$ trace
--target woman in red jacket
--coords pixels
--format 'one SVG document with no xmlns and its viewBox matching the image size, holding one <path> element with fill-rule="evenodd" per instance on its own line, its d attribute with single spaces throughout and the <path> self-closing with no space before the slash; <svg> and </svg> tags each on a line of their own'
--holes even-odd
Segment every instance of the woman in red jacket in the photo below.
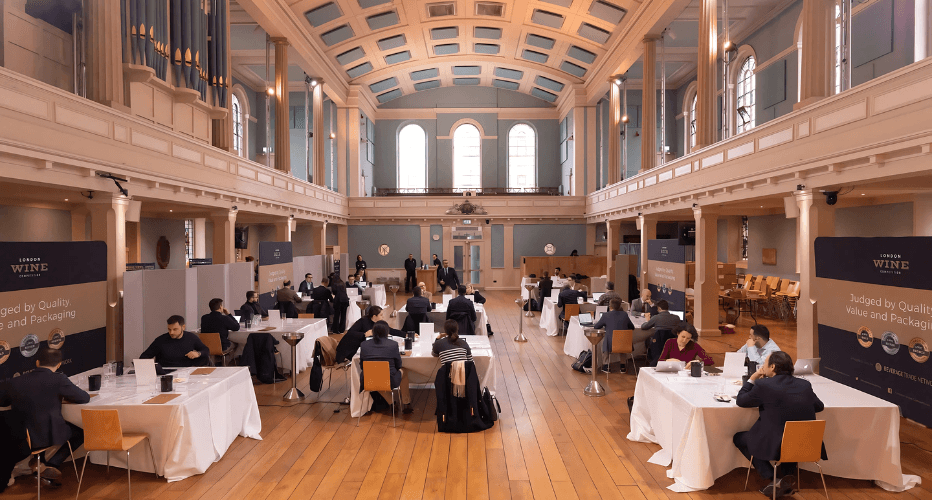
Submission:
<svg viewBox="0 0 932 500">
<path fill-rule="evenodd" d="M 695 340 L 698 336 L 682 326 L 678 326 L 673 330 L 677 338 L 670 339 L 665 343 L 663 351 L 659 359 L 661 361 L 672 359 L 680 360 L 686 363 L 696 360 L 700 361 L 707 366 L 711 366 L 715 363 Z"/>
</svg>

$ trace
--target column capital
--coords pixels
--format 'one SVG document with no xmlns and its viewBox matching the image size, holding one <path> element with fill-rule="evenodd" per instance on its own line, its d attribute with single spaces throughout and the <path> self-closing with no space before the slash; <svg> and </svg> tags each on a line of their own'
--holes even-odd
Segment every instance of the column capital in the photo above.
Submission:
<svg viewBox="0 0 932 500">
<path fill-rule="evenodd" d="M 716 216 L 720 215 L 720 209 L 716 207 L 712 207 L 694 206 L 692 208 L 695 218 Z"/>
<path fill-rule="evenodd" d="M 270 40 L 273 43 L 277 45 L 284 45 L 286 46 L 291 45 L 290 44 L 287 38 L 283 37 L 271 37 Z"/>
<path fill-rule="evenodd" d="M 655 42 L 659 40 L 660 39 L 660 35 L 652 34 L 647 34 L 649 35 L 645 35 L 642 41 L 646 43 Z"/>
<path fill-rule="evenodd" d="M 238 213 L 237 209 L 230 208 L 226 210 L 219 210 L 210 212 L 210 218 L 213 219 L 228 220 L 231 222 L 235 222 Z"/>
</svg>

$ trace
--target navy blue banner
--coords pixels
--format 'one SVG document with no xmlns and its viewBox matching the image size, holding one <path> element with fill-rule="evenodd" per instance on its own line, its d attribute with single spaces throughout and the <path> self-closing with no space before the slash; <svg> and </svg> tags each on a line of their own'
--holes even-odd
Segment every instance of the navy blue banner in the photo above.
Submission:
<svg viewBox="0 0 932 500">
<path fill-rule="evenodd" d="M 106 253 L 106 243 L 97 241 L 91 242 L 3 242 L 0 254 L 0 293 L 4 292 L 103 281 L 107 280 Z"/>
<path fill-rule="evenodd" d="M 648 240 L 648 260 L 678 263 L 686 263 L 686 246 L 680 245 L 678 239 L 657 239 L 655 240 Z"/>
<path fill-rule="evenodd" d="M 932 249 L 932 237 L 881 237 L 873 238 L 851 237 L 820 237 L 815 240 L 815 251 L 817 260 L 816 273 L 817 277 L 838 280 L 924 290 L 932 290 L 932 259 L 929 254 Z"/>
<path fill-rule="evenodd" d="M 286 281 L 290 281 L 293 277 L 292 266 L 292 242 L 259 242 L 259 262 L 258 266 L 259 284 L 259 302 L 266 310 L 275 307 L 277 290 L 281 288 Z M 290 287 L 294 288 L 293 282 Z"/>
</svg>

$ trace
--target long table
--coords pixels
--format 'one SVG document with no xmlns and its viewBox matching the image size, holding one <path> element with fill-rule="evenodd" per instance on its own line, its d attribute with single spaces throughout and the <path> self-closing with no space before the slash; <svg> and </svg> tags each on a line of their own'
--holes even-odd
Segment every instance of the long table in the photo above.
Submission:
<svg viewBox="0 0 932 500">
<path fill-rule="evenodd" d="M 254 389 L 248 369 L 244 367 L 215 368 L 211 375 L 190 375 L 194 368 L 178 369 L 175 373 L 174 393 L 180 396 L 165 404 L 142 404 L 160 393 L 155 387 L 137 388 L 134 375 L 115 377 L 111 385 L 91 394 L 97 394 L 85 405 L 65 404 L 62 409 L 64 419 L 83 428 L 81 409 L 116 409 L 119 413 L 123 433 L 145 433 L 149 435 L 148 442 L 131 450 L 131 469 L 146 472 L 154 472 L 172 482 L 206 472 L 210 465 L 221 458 L 238 435 L 259 440 L 262 426 Z M 110 464 L 126 468 L 125 455 L 121 453 L 110 453 Z M 73 377 L 73 381 L 86 390 L 86 375 L 101 372 L 96 369 Z M 106 463 L 106 452 L 91 452 L 91 461 L 98 464 Z"/>
<path fill-rule="evenodd" d="M 432 356 L 431 349 L 434 339 L 420 339 L 414 342 L 411 355 L 402 357 L 402 367 L 408 373 L 409 383 L 412 387 L 416 385 L 432 386 L 435 380 L 436 375 L 441 365 L 439 357 Z M 490 391 L 494 392 L 496 388 L 496 376 L 494 364 L 494 358 L 488 337 L 472 336 L 462 337 L 470 347 L 481 387 L 488 387 Z M 359 417 L 368 412 L 372 405 L 372 400 L 369 392 L 360 392 L 360 375 L 362 370 L 359 355 L 353 357 L 351 370 L 350 405 L 351 417 Z M 399 349 L 404 348 L 400 344 Z"/>
<path fill-rule="evenodd" d="M 592 348 L 591 344 L 584 334 L 584 330 L 580 324 L 578 317 L 572 317 L 569 324 L 564 345 L 564 353 L 575 358 L 583 351 Z M 640 330 L 641 325 L 647 321 L 643 316 L 633 316 L 629 314 L 629 317 L 636 329 L 633 340 L 634 354 L 636 356 L 644 355 L 646 351 L 643 340 L 651 334 L 651 330 Z M 599 351 L 604 356 L 605 352 Z M 606 331 L 606 336 L 610 333 Z"/>
<path fill-rule="evenodd" d="M 656 443 L 663 447 L 649 459 L 650 463 L 671 467 L 666 474 L 676 482 L 668 488 L 679 493 L 710 488 L 716 479 L 738 467 L 747 467 L 748 461 L 732 443 L 734 433 L 748 430 L 758 418 L 759 409 L 737 407 L 735 402 L 721 403 L 713 399 L 713 394 L 723 392 L 736 396 L 741 387 L 733 380 L 719 376 L 689 377 L 686 371 L 675 373 L 658 373 L 652 368 L 642 368 L 638 376 L 630 422 L 631 431 L 626 438 L 632 441 Z M 824 474 L 852 479 L 871 480 L 888 491 L 904 491 L 919 483 L 920 477 L 901 474 L 899 433 L 900 415 L 896 405 L 817 375 L 803 376 L 811 383 L 815 392 L 825 405 L 825 410 L 817 414 L 817 419 L 827 421 L 824 439 L 828 460 L 821 463 Z M 812 464 L 800 464 L 803 469 L 817 470 Z"/>
<path fill-rule="evenodd" d="M 274 325 L 274 330 L 262 331 L 267 325 L 256 328 L 244 329 L 234 332 L 229 332 L 229 339 L 238 344 L 235 356 L 241 355 L 250 333 L 267 333 L 272 335 L 279 343 L 277 347 L 281 355 L 281 368 L 291 370 L 291 346 L 282 340 L 282 333 L 304 333 L 305 337 L 296 345 L 297 361 L 297 369 L 299 373 L 312 366 L 314 345 L 317 338 L 328 336 L 326 321 L 322 318 L 305 319 L 299 318 L 297 319 L 285 319 L 278 325 Z M 356 307 L 354 303 L 350 306 Z"/>
<path fill-rule="evenodd" d="M 435 309 L 428 313 L 428 317 L 433 324 L 435 332 L 443 332 L 444 324 L 446 320 L 446 307 L 438 303 Z M 477 319 L 475 323 L 475 329 L 474 334 L 480 336 L 487 336 L 487 329 L 488 319 L 487 314 L 482 304 L 474 304 L 476 311 Z M 406 305 L 398 311 L 397 319 L 398 321 L 397 326 L 398 330 L 402 328 L 407 317 Z"/>
</svg>

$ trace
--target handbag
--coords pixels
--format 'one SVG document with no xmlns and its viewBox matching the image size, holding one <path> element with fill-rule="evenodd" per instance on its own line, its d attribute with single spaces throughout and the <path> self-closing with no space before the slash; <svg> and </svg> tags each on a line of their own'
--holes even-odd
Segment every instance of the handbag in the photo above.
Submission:
<svg viewBox="0 0 932 500">
<path fill-rule="evenodd" d="M 319 355 L 314 357 L 313 365 L 310 372 L 309 379 L 310 390 L 314 392 L 320 392 L 322 385 L 322 365 L 323 361 Z M 296 377 L 296 374 L 292 375 Z"/>
<path fill-rule="evenodd" d="M 579 355 L 576 361 L 572 365 L 572 369 L 581 372 L 585 373 L 585 368 L 591 368 L 592 362 L 592 354 L 591 350 L 583 350 Z"/>
<path fill-rule="evenodd" d="M 482 394 L 482 398 L 485 405 L 488 408 L 491 421 L 497 421 L 499 413 L 501 413 L 501 409 L 498 401 L 496 397 L 490 393 L 488 387 L 485 387 Z"/>
</svg>

